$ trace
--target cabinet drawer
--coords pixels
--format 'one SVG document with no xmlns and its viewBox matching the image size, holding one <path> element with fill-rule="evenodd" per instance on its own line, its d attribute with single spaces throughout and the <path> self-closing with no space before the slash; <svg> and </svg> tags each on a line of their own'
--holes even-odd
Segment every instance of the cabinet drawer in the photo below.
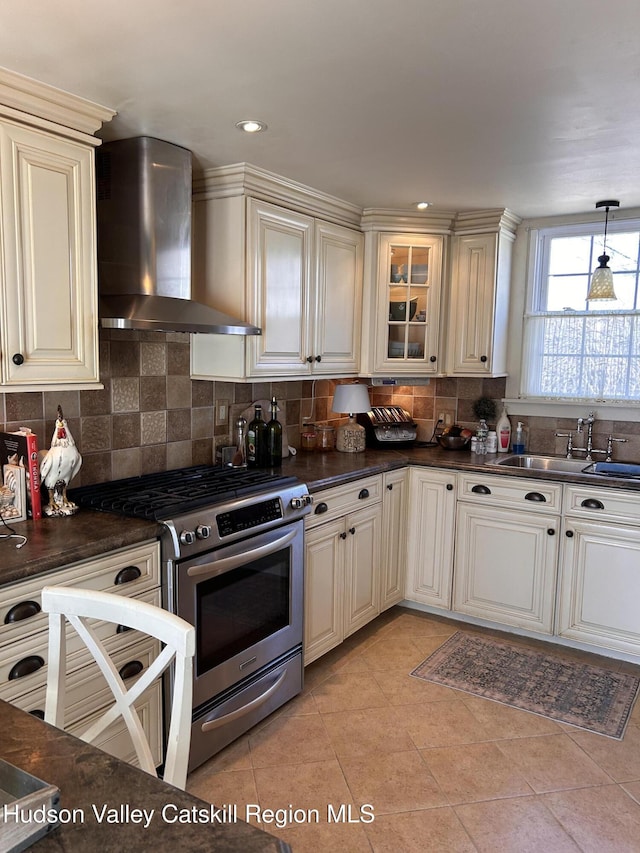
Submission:
<svg viewBox="0 0 640 853">
<path fill-rule="evenodd" d="M 597 521 L 621 521 L 631 525 L 640 524 L 640 492 L 629 492 L 613 489 L 593 488 L 589 486 L 565 486 L 564 513 L 570 516 Z"/>
<path fill-rule="evenodd" d="M 309 529 L 322 523 L 336 519 L 369 504 L 381 501 L 382 497 L 382 474 L 373 477 L 363 478 L 351 483 L 321 491 L 314 494 L 314 501 L 312 513 L 305 518 L 305 527 Z"/>
<path fill-rule="evenodd" d="M 46 682 L 46 666 L 48 659 L 48 629 L 33 634 L 29 634 L 18 642 L 0 648 L 0 695 L 5 698 L 5 687 L 11 695 L 22 694 Z M 109 622 L 94 622 L 93 626 L 98 637 L 112 656 L 120 649 L 128 648 L 145 636 L 139 632 L 132 630 L 118 631 L 118 626 Z M 92 659 L 91 654 L 75 630 L 67 622 L 66 627 L 66 645 L 67 671 L 71 673 L 89 663 Z M 140 596 L 140 600 L 160 607 L 160 588 Z M 49 618 L 42 613 L 43 620 Z"/>
<path fill-rule="evenodd" d="M 67 585 L 131 596 L 137 596 L 160 585 L 160 565 L 159 542 L 153 541 L 141 545 L 112 552 L 97 558 L 68 566 L 0 589 L 0 647 L 32 633 L 46 629 L 47 618 L 40 610 L 40 592 L 45 585 Z"/>
<path fill-rule="evenodd" d="M 67 661 L 66 695 L 66 708 L 65 721 L 69 724 L 104 706 L 108 703 L 111 692 L 94 660 L 88 651 L 81 656 L 76 656 L 75 662 Z M 3 681 L 0 685 L 0 698 L 27 710 L 38 708 L 44 710 L 46 691 L 47 669 L 46 665 L 34 674 L 11 681 Z M 160 643 L 155 638 L 137 635 L 132 644 L 126 647 L 114 646 L 107 641 L 105 645 L 115 666 L 119 670 L 128 663 L 138 661 L 143 665 L 142 673 L 159 653 Z M 138 673 L 125 679 L 126 684 L 134 683 Z M 74 669 L 70 668 L 75 664 L 80 664 Z"/>
<path fill-rule="evenodd" d="M 553 512 L 560 513 L 562 504 L 562 486 L 544 481 L 502 476 L 493 476 L 480 473 L 458 475 L 458 500 L 478 502 L 484 505 L 494 505 L 546 513 Z"/>
</svg>

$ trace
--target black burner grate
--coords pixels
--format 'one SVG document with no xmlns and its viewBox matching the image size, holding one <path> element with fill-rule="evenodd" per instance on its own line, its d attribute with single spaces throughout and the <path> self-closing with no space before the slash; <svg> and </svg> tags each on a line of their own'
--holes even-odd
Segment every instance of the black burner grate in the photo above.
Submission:
<svg viewBox="0 0 640 853">
<path fill-rule="evenodd" d="M 256 494 L 269 489 L 276 489 L 297 482 L 297 478 L 262 470 L 221 468 L 206 466 L 194 466 L 189 468 L 151 474 L 77 488 L 69 491 L 69 497 L 79 505 L 97 510 L 156 520 L 168 520 L 178 515 L 201 507 L 219 504 L 231 499 Z"/>
</svg>

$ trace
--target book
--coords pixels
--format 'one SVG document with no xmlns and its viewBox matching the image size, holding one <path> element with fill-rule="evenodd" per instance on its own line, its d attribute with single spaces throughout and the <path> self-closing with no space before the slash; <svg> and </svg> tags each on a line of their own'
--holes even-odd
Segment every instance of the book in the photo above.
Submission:
<svg viewBox="0 0 640 853">
<path fill-rule="evenodd" d="M 0 490 L 0 516 L 4 522 L 9 524 L 26 520 L 27 512 L 26 468 L 20 465 L 6 464 L 2 466 L 3 484 Z"/>
<path fill-rule="evenodd" d="M 12 464 L 22 466 L 25 470 L 26 478 L 27 514 L 29 518 L 38 519 L 42 517 L 42 504 L 37 437 L 28 427 L 21 427 L 16 432 L 0 432 L 0 465 Z"/>
</svg>

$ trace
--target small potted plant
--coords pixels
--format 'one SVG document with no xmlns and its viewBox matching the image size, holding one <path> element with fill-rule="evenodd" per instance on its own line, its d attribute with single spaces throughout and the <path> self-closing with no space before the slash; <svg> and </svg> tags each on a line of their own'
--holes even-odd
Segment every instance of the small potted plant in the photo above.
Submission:
<svg viewBox="0 0 640 853">
<path fill-rule="evenodd" d="M 473 413 L 479 420 L 484 419 L 487 423 L 495 420 L 497 412 L 497 408 L 494 400 L 488 397 L 481 397 L 473 402 L 472 407 Z"/>
</svg>

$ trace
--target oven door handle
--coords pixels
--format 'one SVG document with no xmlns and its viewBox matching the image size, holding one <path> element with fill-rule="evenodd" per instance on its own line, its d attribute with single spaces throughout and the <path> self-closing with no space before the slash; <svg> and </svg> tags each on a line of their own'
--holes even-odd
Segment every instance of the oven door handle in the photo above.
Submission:
<svg viewBox="0 0 640 853">
<path fill-rule="evenodd" d="M 257 697 L 241 707 L 218 718 L 204 722 L 201 726 L 201 732 L 206 733 L 236 720 L 244 716 L 260 706 L 270 698 L 277 690 L 284 680 L 287 674 L 287 669 L 285 668 L 272 685 Z"/>
<path fill-rule="evenodd" d="M 230 557 L 224 558 L 201 565 L 192 566 L 187 569 L 187 576 L 194 578 L 204 576 L 213 577 L 235 569 L 248 563 L 253 560 L 267 556 L 280 550 L 291 542 L 297 535 L 297 529 L 292 531 L 272 542 Z"/>
</svg>

